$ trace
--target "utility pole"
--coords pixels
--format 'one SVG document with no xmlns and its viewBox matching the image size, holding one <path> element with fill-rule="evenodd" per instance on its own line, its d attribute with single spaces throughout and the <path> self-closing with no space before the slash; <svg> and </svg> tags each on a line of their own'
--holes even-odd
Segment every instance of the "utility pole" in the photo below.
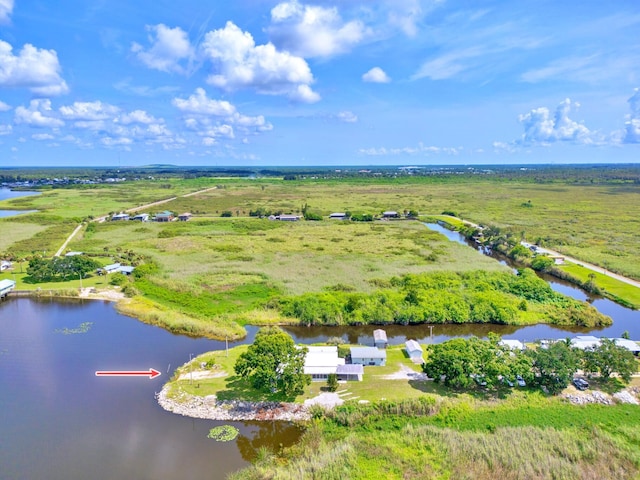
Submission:
<svg viewBox="0 0 640 480">
<path fill-rule="evenodd" d="M 191 352 L 189 359 L 190 357 L 190 383 L 192 386 L 193 382 L 193 370 L 192 359 L 193 355 Z"/>
</svg>

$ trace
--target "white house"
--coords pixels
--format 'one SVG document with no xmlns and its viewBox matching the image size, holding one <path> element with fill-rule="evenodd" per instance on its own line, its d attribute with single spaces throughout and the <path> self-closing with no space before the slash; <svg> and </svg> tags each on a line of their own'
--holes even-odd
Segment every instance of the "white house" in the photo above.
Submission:
<svg viewBox="0 0 640 480">
<path fill-rule="evenodd" d="M 385 366 L 386 362 L 387 354 L 385 350 L 374 347 L 351 347 L 350 351 L 351 353 L 351 363 L 353 364 Z"/>
<path fill-rule="evenodd" d="M 504 339 L 499 342 L 499 344 L 507 347 L 512 350 L 525 350 L 525 345 L 521 342 L 519 340 L 511 339 Z"/>
<path fill-rule="evenodd" d="M 410 359 L 415 363 L 423 363 L 423 359 L 422 356 L 423 352 L 422 348 L 417 341 L 413 340 L 407 340 L 405 343 L 405 349 Z"/>
<path fill-rule="evenodd" d="M 6 279 L 2 279 L 4 280 L 0 280 L 0 298 L 2 298 L 6 296 L 9 292 L 15 288 L 16 282 L 12 280 Z"/>
<path fill-rule="evenodd" d="M 600 339 L 594 336 L 577 336 L 571 340 L 571 346 L 583 350 L 600 345 Z"/>
<path fill-rule="evenodd" d="M 337 367 L 345 363 L 344 359 L 338 357 L 338 353 L 337 346 L 308 346 L 308 351 L 305 358 L 305 362 L 303 372 L 311 377 L 312 381 L 326 381 L 329 374 L 336 374 Z"/>
<path fill-rule="evenodd" d="M 120 263 L 117 263 L 113 264 L 107 265 L 101 268 L 97 269 L 97 273 L 100 275 L 105 274 L 115 273 L 119 271 L 120 271 L 121 265 Z"/>
</svg>

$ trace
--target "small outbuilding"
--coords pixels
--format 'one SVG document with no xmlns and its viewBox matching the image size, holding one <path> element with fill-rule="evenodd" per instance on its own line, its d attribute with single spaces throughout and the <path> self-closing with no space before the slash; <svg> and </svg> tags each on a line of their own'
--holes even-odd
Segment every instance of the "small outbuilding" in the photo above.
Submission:
<svg viewBox="0 0 640 480">
<path fill-rule="evenodd" d="M 415 363 L 423 363 L 423 359 L 422 356 L 423 352 L 422 348 L 417 341 L 413 340 L 407 340 L 405 343 L 405 349 L 410 359 Z"/>
<path fill-rule="evenodd" d="M 183 213 L 178 216 L 178 220 L 181 221 L 188 221 L 190 218 L 191 220 L 192 215 L 191 213 Z"/>
<path fill-rule="evenodd" d="M 7 270 L 11 268 L 12 263 L 8 261 L 1 261 L 0 264 L 0 272 Z"/>
<path fill-rule="evenodd" d="M 396 218 L 400 218 L 400 216 L 397 211 L 386 211 L 382 213 L 382 218 L 385 219 Z"/>
<path fill-rule="evenodd" d="M 283 221 L 299 221 L 300 219 L 300 217 L 296 215 L 290 215 L 286 214 L 288 215 L 280 215 L 276 217 L 278 220 Z"/>
<path fill-rule="evenodd" d="M 146 222 L 149 221 L 149 214 L 145 213 L 140 213 L 142 214 L 138 214 L 131 218 L 131 220 L 136 221 Z"/>
<path fill-rule="evenodd" d="M 125 275 L 131 275 L 135 269 L 135 267 L 131 266 L 120 266 L 117 272 L 121 273 Z"/>
<path fill-rule="evenodd" d="M 347 219 L 346 213 L 332 213 L 329 215 L 329 219 L 332 219 L 343 220 Z"/>
<path fill-rule="evenodd" d="M 374 345 L 377 348 L 387 348 L 388 344 L 387 336 L 385 331 L 381 329 L 377 329 L 373 331 Z"/>
<path fill-rule="evenodd" d="M 120 213 L 112 215 L 111 220 L 112 221 L 124 221 L 129 220 L 130 217 L 128 213 Z"/>
<path fill-rule="evenodd" d="M 76 256 L 83 255 L 83 252 L 77 251 L 70 251 L 65 254 L 65 257 L 71 257 Z"/>
<path fill-rule="evenodd" d="M 351 364 L 357 364 L 373 366 L 384 366 L 386 363 L 387 354 L 385 350 L 374 347 L 351 347 L 350 351 L 351 355 Z"/>
</svg>

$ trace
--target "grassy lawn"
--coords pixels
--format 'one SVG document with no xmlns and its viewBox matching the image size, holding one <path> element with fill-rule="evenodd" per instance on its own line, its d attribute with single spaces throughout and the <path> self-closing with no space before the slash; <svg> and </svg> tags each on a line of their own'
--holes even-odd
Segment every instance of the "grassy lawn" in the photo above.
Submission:
<svg viewBox="0 0 640 480">
<path fill-rule="evenodd" d="M 595 275 L 595 284 L 602 289 L 615 296 L 622 298 L 635 305 L 635 308 L 640 308 L 640 288 L 634 286 L 620 281 L 603 274 L 588 269 L 576 264 L 566 263 L 557 267 L 584 282 L 590 281 L 589 275 Z"/>
<path fill-rule="evenodd" d="M 0 274 L 0 280 L 4 279 L 8 279 L 16 281 L 16 290 L 56 290 L 79 289 L 81 282 L 77 275 L 65 281 L 45 282 L 33 283 L 29 281 L 30 277 L 26 274 L 27 262 L 23 263 L 23 273 L 20 273 L 20 267 L 14 263 L 14 271 L 6 271 Z M 110 288 L 108 281 L 108 277 L 95 275 L 92 274 L 82 278 L 82 288 L 94 287 L 99 289 Z"/>
</svg>

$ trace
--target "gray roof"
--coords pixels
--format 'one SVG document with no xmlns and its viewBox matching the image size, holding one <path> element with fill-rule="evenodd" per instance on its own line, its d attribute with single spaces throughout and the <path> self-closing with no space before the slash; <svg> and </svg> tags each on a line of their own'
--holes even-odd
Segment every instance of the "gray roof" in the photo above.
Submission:
<svg viewBox="0 0 640 480">
<path fill-rule="evenodd" d="M 336 374 L 363 374 L 364 370 L 363 365 L 359 364 L 347 364 L 343 365 L 338 365 L 336 369 Z"/>
<path fill-rule="evenodd" d="M 385 350 L 372 347 L 351 347 L 350 351 L 352 358 L 385 358 L 386 360 L 387 355 Z"/>
<path fill-rule="evenodd" d="M 3 289 L 15 287 L 15 283 L 16 284 L 13 280 L 6 279 L 2 279 L 4 280 L 0 280 L 0 290 L 5 290 Z"/>
<path fill-rule="evenodd" d="M 385 331 L 381 329 L 377 329 L 373 331 L 374 342 L 375 341 L 382 341 L 387 342 L 387 336 Z"/>
<path fill-rule="evenodd" d="M 408 353 L 417 351 L 421 352 L 423 351 L 421 347 L 417 341 L 413 340 L 407 340 L 405 344 Z"/>
</svg>

